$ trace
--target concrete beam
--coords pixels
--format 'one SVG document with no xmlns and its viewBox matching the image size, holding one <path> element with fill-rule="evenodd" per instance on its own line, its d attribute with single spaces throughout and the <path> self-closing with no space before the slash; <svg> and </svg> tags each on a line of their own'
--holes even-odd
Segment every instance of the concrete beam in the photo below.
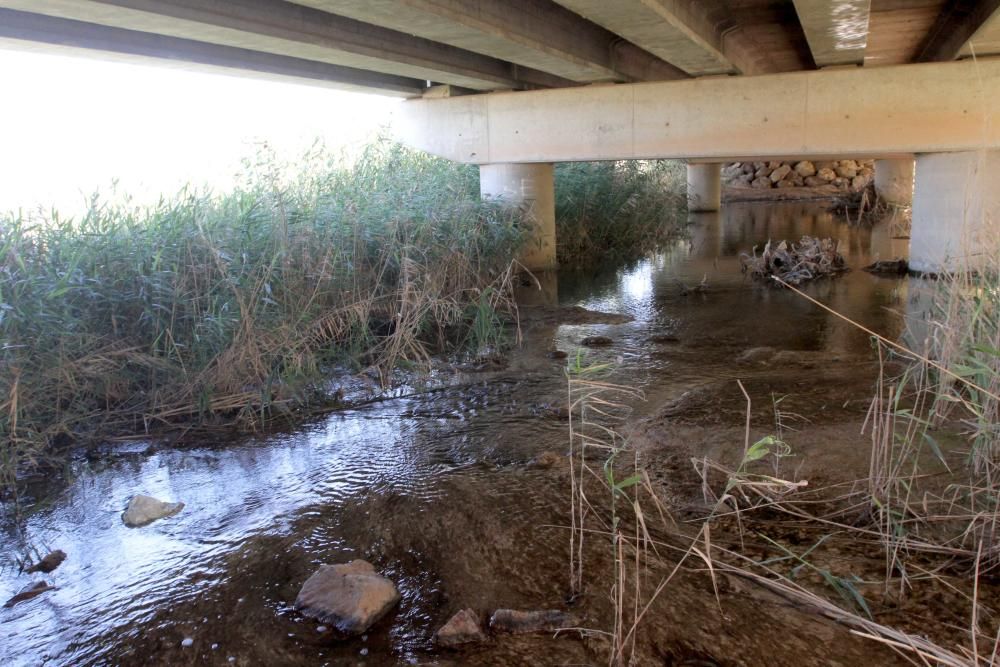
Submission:
<svg viewBox="0 0 1000 667">
<path fill-rule="evenodd" d="M 959 57 L 976 57 L 1000 54 L 1000 9 L 996 9 L 992 14 L 963 46 L 959 53 Z"/>
<path fill-rule="evenodd" d="M 104 26 L 190 40 L 396 75 L 419 80 L 429 80 L 475 90 L 485 90 L 568 85 L 570 81 L 450 46 L 278 0 L 0 0 L 0 7 L 93 23 Z"/>
<path fill-rule="evenodd" d="M 833 155 L 878 157 L 917 153 L 1000 147 L 1000 58 L 876 68 L 835 69 L 751 77 L 722 77 L 670 82 L 580 87 L 541 91 L 466 96 L 442 100 L 413 100 L 400 105 L 394 125 L 400 139 L 411 146 L 457 161 L 473 163 L 662 158 L 722 159 L 726 157 L 765 158 L 772 156 L 796 156 L 800 159 Z"/>
<path fill-rule="evenodd" d="M 722 37 L 707 14 L 705 5 L 677 0 L 618 0 L 612 3 L 602 0 L 554 0 L 561 5 L 621 36 L 693 76 L 746 72 L 754 66 L 734 49 L 726 49 Z"/>
<path fill-rule="evenodd" d="M 547 0 L 294 0 L 299 4 L 406 32 L 432 40 L 546 72 L 578 82 L 625 80 L 641 81 L 686 78 L 685 73 L 614 34 Z"/>
<path fill-rule="evenodd" d="M 946 4 L 941 15 L 928 35 L 916 59 L 917 62 L 942 62 L 956 59 L 970 40 L 1000 9 L 1000 0 L 958 0 Z"/>
<path fill-rule="evenodd" d="M 818 67 L 842 65 L 863 64 L 869 31 L 870 9 L 870 0 L 840 0 L 834 3 L 827 0 L 793 0 L 796 10 L 815 62 Z"/>
<path fill-rule="evenodd" d="M 413 97 L 421 94 L 425 83 L 421 80 L 243 49 L 114 28 L 82 22 L 5 9 L 0 9 L 0 46 L 22 50 L 37 50 L 81 56 L 90 55 L 110 60 L 133 62 L 137 61 L 201 71 L 221 72 L 227 74 L 311 84 L 364 92 L 376 92 L 403 97 Z"/>
</svg>

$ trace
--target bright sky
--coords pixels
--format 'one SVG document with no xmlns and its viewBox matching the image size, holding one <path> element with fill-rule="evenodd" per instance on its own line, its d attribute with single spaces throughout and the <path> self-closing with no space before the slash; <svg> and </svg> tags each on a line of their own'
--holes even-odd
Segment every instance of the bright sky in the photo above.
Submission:
<svg viewBox="0 0 1000 667">
<path fill-rule="evenodd" d="M 358 146 L 388 121 L 397 99 L 293 84 L 45 54 L 0 50 L 0 212 L 53 205 L 66 214 L 79 214 L 85 196 L 99 189 L 106 192 L 117 177 L 120 191 L 131 193 L 138 201 L 154 201 L 160 193 L 173 193 L 184 183 L 226 188 L 239 168 L 241 158 L 253 154 L 255 142 L 266 141 L 286 160 L 300 155 L 319 137 L 331 148 Z"/>
</svg>

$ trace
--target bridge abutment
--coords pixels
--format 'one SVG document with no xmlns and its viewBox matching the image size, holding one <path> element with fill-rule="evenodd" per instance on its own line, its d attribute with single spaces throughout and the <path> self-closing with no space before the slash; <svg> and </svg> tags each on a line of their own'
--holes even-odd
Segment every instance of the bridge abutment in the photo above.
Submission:
<svg viewBox="0 0 1000 667">
<path fill-rule="evenodd" d="M 874 183 L 876 192 L 880 199 L 891 204 L 906 206 L 912 203 L 914 187 L 914 178 L 915 160 L 911 158 L 903 158 L 899 159 L 875 159 Z"/>
<path fill-rule="evenodd" d="M 688 210 L 692 212 L 699 212 L 718 211 L 721 206 L 721 163 L 688 163 L 687 168 L 687 196 Z"/>
<path fill-rule="evenodd" d="M 505 163 L 480 165 L 480 190 L 483 197 L 526 206 L 528 219 L 533 223 L 533 234 L 522 249 L 518 259 L 529 271 L 542 271 L 557 268 L 556 248 L 554 172 L 552 163 Z"/>
<path fill-rule="evenodd" d="M 997 235 L 1000 222 L 1000 149 L 917 155 L 916 164 L 916 178 L 913 202 L 909 266 L 914 271 L 932 273 L 952 272 L 973 269 L 993 245 L 985 240 L 988 233 Z"/>
</svg>

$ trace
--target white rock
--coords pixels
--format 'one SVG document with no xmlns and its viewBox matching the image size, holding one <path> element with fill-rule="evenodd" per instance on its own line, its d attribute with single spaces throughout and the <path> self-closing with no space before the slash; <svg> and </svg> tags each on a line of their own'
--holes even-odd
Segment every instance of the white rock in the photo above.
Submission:
<svg viewBox="0 0 1000 667">
<path fill-rule="evenodd" d="M 158 519 L 176 514 L 184 508 L 184 502 L 171 503 L 162 501 L 146 495 L 136 495 L 131 498 L 125 511 L 122 515 L 122 519 L 127 527 L 140 527 L 148 524 Z"/>
<path fill-rule="evenodd" d="M 181 646 L 187 648 L 187 647 L 191 647 L 194 643 L 192 638 L 186 638 L 181 641 Z"/>
</svg>

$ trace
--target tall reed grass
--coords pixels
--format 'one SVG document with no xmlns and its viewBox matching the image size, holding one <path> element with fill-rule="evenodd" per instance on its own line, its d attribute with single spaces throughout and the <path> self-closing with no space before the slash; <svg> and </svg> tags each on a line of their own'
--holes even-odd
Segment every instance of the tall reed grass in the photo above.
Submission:
<svg viewBox="0 0 1000 667">
<path fill-rule="evenodd" d="M 556 168 L 557 255 L 561 266 L 586 266 L 599 261 L 626 261 L 638 258 L 672 235 L 684 224 L 686 217 L 686 173 L 683 163 L 669 160 L 648 161 L 590 162 L 559 164 Z"/>
<path fill-rule="evenodd" d="M 504 345 L 505 322 L 515 311 L 510 289 L 514 258 L 531 231 L 521 210 L 480 200 L 477 167 L 448 163 L 378 139 L 351 163 L 318 149 L 290 169 L 265 148 L 247 161 L 236 189 L 219 195 L 189 187 L 149 208 L 94 197 L 83 217 L 11 214 L 0 219 L 0 490 L 13 487 L 18 472 L 58 459 L 65 446 L 117 435 L 140 435 L 180 424 L 220 424 L 251 428 L 324 396 L 324 382 L 334 366 L 376 371 L 384 384 L 398 366 L 426 365 L 434 353 L 493 350 Z M 662 189 L 673 184 L 663 163 L 569 165 L 557 171 L 561 237 L 572 243 L 572 257 L 604 257 L 607 250 L 646 246 L 645 236 L 676 230 L 676 219 L 663 215 L 683 194 Z"/>
<path fill-rule="evenodd" d="M 383 375 L 400 362 L 426 363 L 432 351 L 481 346 L 496 337 L 494 311 L 506 309 L 504 280 L 525 232 L 519 212 L 481 201 L 475 169 L 436 160 L 379 140 L 350 165 L 317 150 L 289 178 L 266 151 L 246 163 L 247 171 L 236 190 L 220 195 L 188 189 L 147 209 L 95 200 L 80 219 L 15 215 L 0 219 L 0 415 L 0 470 L 9 485 L 17 469 L 39 463 L 59 445 L 111 434 L 146 432 L 158 425 L 223 416 L 243 426 L 256 426 L 277 408 L 283 411 L 307 400 L 332 363 L 377 368 Z"/>
</svg>

